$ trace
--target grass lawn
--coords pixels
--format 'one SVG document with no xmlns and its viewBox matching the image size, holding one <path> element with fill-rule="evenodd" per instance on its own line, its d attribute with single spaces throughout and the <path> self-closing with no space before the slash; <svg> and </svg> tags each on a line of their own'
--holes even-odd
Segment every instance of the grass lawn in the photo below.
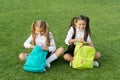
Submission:
<svg viewBox="0 0 120 80">
<path fill-rule="evenodd" d="M 120 48 L 120 31 L 120 0 L 0 0 L 0 80 L 119 80 L 120 78 L 119 73 L 120 75 Z M 22 69 L 24 62 L 21 62 L 18 58 L 19 53 L 22 52 L 29 52 L 32 50 L 30 49 L 25 49 L 23 46 L 24 41 L 27 39 L 30 34 L 30 29 L 32 22 L 33 22 L 40 19 L 47 21 L 49 24 L 50 31 L 53 33 L 57 47 L 63 46 L 66 50 L 67 46 L 68 45 L 65 45 L 64 41 L 68 28 L 68 26 L 72 17 L 77 16 L 82 14 L 90 17 L 91 23 L 90 21 L 91 29 L 92 39 L 97 50 L 101 52 L 102 56 L 98 61 L 100 63 L 100 67 L 98 68 L 89 69 L 83 70 L 75 70 L 69 67 L 68 62 L 64 61 L 62 55 L 59 59 L 52 63 L 52 67 L 49 69 L 44 73 L 30 73 L 26 72 Z"/>
</svg>

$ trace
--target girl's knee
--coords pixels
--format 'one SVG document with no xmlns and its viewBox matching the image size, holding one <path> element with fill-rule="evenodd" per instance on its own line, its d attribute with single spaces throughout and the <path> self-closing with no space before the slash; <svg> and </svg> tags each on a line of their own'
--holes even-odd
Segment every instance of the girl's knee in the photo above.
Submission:
<svg viewBox="0 0 120 80">
<path fill-rule="evenodd" d="M 62 47 L 58 48 L 57 50 L 63 53 L 64 52 L 64 48 Z"/>
<path fill-rule="evenodd" d="M 100 52 L 97 52 L 97 53 L 98 58 L 102 57 L 101 56 Z"/>
<path fill-rule="evenodd" d="M 66 60 L 67 56 L 66 54 L 62 57 Z"/>
<path fill-rule="evenodd" d="M 58 57 L 64 53 L 64 48 L 61 47 L 59 48 L 55 51 L 56 56 Z"/>
<path fill-rule="evenodd" d="M 69 57 L 66 55 L 63 56 L 64 60 L 68 61 Z"/>
<path fill-rule="evenodd" d="M 26 57 L 24 53 L 20 53 L 19 55 L 19 59 L 23 61 L 27 60 L 26 59 Z"/>
<path fill-rule="evenodd" d="M 100 52 L 96 52 L 95 59 L 97 59 L 101 57 L 101 56 Z"/>
<path fill-rule="evenodd" d="M 66 54 L 63 56 L 64 60 L 69 61 L 70 61 L 74 58 L 68 54 Z"/>
</svg>

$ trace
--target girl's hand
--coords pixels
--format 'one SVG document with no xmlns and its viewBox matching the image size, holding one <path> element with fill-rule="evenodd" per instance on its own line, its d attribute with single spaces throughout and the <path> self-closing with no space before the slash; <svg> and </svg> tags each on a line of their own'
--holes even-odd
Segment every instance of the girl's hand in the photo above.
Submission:
<svg viewBox="0 0 120 80">
<path fill-rule="evenodd" d="M 81 43 L 85 42 L 82 38 L 78 38 L 77 40 L 76 38 L 76 42 L 83 42 Z"/>
<path fill-rule="evenodd" d="M 94 45 L 90 42 L 88 42 L 89 46 L 94 47 Z"/>
<path fill-rule="evenodd" d="M 49 50 L 47 46 L 41 48 L 44 50 L 47 51 Z"/>
<path fill-rule="evenodd" d="M 34 45 L 31 45 L 30 48 L 34 48 Z"/>
<path fill-rule="evenodd" d="M 78 39 L 73 39 L 69 40 L 69 44 L 73 44 L 75 42 L 82 42 L 83 44 L 84 40 L 81 38 L 76 38 Z"/>
</svg>

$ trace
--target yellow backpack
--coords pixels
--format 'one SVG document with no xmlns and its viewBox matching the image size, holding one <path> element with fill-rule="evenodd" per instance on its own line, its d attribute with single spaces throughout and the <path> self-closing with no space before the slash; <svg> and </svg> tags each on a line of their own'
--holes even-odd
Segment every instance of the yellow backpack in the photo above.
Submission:
<svg viewBox="0 0 120 80">
<path fill-rule="evenodd" d="M 84 43 L 78 42 L 76 45 L 74 52 L 74 57 L 72 63 L 72 68 L 76 69 L 80 69 L 93 68 L 93 64 L 95 53 L 96 52 L 95 48 L 94 48 L 90 46 L 86 43 Z"/>
</svg>

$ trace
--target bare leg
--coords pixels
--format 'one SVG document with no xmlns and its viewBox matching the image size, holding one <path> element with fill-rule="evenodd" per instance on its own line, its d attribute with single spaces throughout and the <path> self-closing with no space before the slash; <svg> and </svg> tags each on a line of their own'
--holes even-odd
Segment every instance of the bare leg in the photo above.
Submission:
<svg viewBox="0 0 120 80">
<path fill-rule="evenodd" d="M 46 62 L 46 66 L 50 68 L 50 63 L 57 59 L 59 56 L 63 54 L 64 50 L 61 46 L 60 48 L 59 48 L 55 51 L 56 52 L 51 55 L 51 56 L 47 58 Z"/>
<path fill-rule="evenodd" d="M 64 51 L 64 48 L 61 47 L 57 49 L 54 54 L 58 57 L 62 55 Z"/>
<path fill-rule="evenodd" d="M 97 59 L 101 57 L 101 54 L 98 52 L 96 52 L 94 59 Z M 99 67 L 99 63 L 95 60 L 93 64 L 93 66 L 98 67 Z"/>
<path fill-rule="evenodd" d="M 21 61 L 25 61 L 27 56 L 29 55 L 26 53 L 21 53 L 19 54 L 19 58 Z"/>
<path fill-rule="evenodd" d="M 73 57 L 69 54 L 65 54 L 64 57 L 65 60 L 71 62 L 73 59 Z"/>
<path fill-rule="evenodd" d="M 94 59 L 97 59 L 101 57 L 101 56 L 100 52 L 96 52 Z"/>
</svg>

